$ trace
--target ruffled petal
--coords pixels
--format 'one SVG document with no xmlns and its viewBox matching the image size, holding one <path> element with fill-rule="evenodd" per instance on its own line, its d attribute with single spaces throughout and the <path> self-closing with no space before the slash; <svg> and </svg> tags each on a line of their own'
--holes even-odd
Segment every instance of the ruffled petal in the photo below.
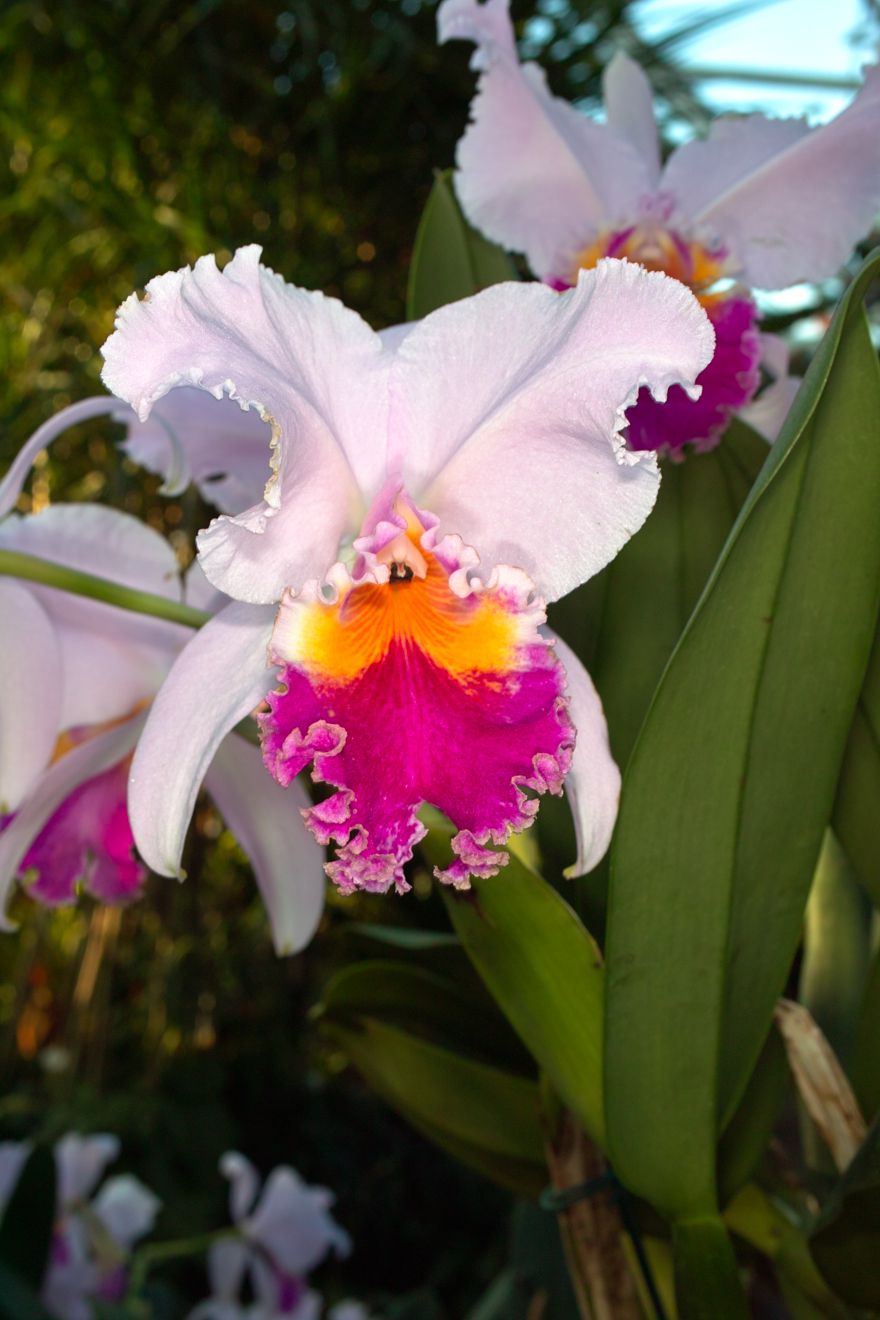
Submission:
<svg viewBox="0 0 880 1320">
<path fill-rule="evenodd" d="M 529 574 L 544 599 L 555 600 L 600 570 L 640 527 L 654 504 L 659 478 L 654 457 L 627 452 L 611 439 L 623 429 L 625 411 L 644 384 L 660 399 L 676 381 L 688 389 L 712 356 L 715 338 L 709 320 L 691 293 L 677 281 L 626 262 L 604 260 L 592 271 L 581 271 L 576 288 L 560 295 L 541 285 L 499 285 L 431 314 L 413 329 L 398 352 L 392 376 L 399 420 L 405 418 L 408 445 L 403 479 L 418 503 L 439 517 L 441 530 L 454 531 L 478 549 L 484 563 L 512 563 Z"/>
<path fill-rule="evenodd" d="M 301 816 L 312 805 L 298 780 L 286 791 L 269 779 L 257 749 L 233 734 L 221 742 L 204 782 L 229 827 L 250 859 L 270 920 L 275 948 L 279 957 L 299 951 L 309 942 L 319 922 L 324 905 L 326 883 L 323 868 L 323 853 L 306 829 Z"/>
<path fill-rule="evenodd" d="M 181 388 L 171 391 L 154 406 L 147 420 L 142 422 L 131 409 L 117 409 L 115 417 L 127 426 L 127 437 L 121 447 L 137 463 L 164 478 L 162 494 L 178 495 L 193 482 L 206 500 L 225 513 L 235 514 L 262 502 L 264 489 L 271 475 L 271 428 L 257 413 L 244 411 L 230 402 L 219 403 L 201 389 Z"/>
<path fill-rule="evenodd" d="M 650 82 L 639 65 L 622 51 L 618 51 L 604 71 L 602 79 L 603 95 L 609 128 L 620 137 L 631 143 L 644 163 L 649 188 L 654 189 L 659 181 L 661 170 L 660 143 L 654 111 L 653 91 Z"/>
<path fill-rule="evenodd" d="M 640 197 L 651 185 L 651 171 L 631 142 L 608 125 L 597 124 L 548 91 L 544 72 L 535 63 L 519 64 L 507 0 L 445 0 L 437 14 L 439 40 L 464 39 L 478 46 L 471 65 L 481 73 L 469 125 L 457 148 L 456 192 L 470 221 L 494 241 L 526 254 L 533 270 L 543 279 L 568 271 L 575 255 L 598 229 L 635 218 Z"/>
<path fill-rule="evenodd" d="M 606 722 L 601 702 L 589 675 L 575 654 L 560 638 L 555 637 L 556 655 L 565 668 L 569 711 L 576 735 L 574 751 L 565 787 L 574 822 L 577 844 L 577 860 L 565 871 L 569 878 L 584 875 L 596 866 L 608 849 L 616 820 L 621 782 L 620 772 L 611 755 Z"/>
<path fill-rule="evenodd" d="M 572 733 L 562 693 L 564 674 L 538 630 L 544 621 L 543 607 L 525 573 L 500 565 L 485 586 L 468 576 L 478 562 L 473 552 L 451 537 L 431 550 L 431 536 L 421 537 L 423 574 L 342 590 L 335 606 L 315 593 L 284 597 L 273 636 L 271 656 L 282 666 L 280 688 L 269 696 L 269 713 L 259 716 L 266 766 L 283 785 L 313 761 L 312 779 L 337 789 L 305 815 L 318 842 L 339 844 L 336 859 L 325 868 L 342 892 L 408 890 L 404 867 L 424 830 L 415 813 L 424 801 L 440 809 L 456 826 L 453 864 L 438 878 L 466 889 L 471 875 L 492 875 L 509 860 L 499 845 L 533 823 L 541 792 L 560 793 L 571 753 Z"/>
<path fill-rule="evenodd" d="M 202 257 L 195 266 L 152 279 L 142 302 L 134 294 L 119 310 L 116 330 L 104 347 L 104 382 L 146 419 L 153 404 L 176 385 L 196 385 L 219 398 L 227 394 L 245 407 L 252 407 L 272 425 L 275 473 L 266 489 L 264 502 L 235 519 L 219 518 L 200 538 L 203 567 L 214 584 L 236 598 L 260 602 L 276 599 L 284 585 L 321 576 L 334 561 L 341 535 L 358 521 L 359 488 L 368 498 L 384 476 L 387 399 L 384 350 L 380 339 L 358 315 L 324 295 L 294 288 L 260 264 L 258 247 L 241 248 L 221 274 L 212 257 Z"/>
<path fill-rule="evenodd" d="M 150 867 L 162 875 L 180 875 L 180 862 L 185 835 L 204 776 L 226 734 L 261 702 L 276 678 L 267 663 L 266 651 L 272 627 L 273 610 L 232 602 L 193 637 L 173 665 L 152 706 L 133 760 L 129 786 L 129 814 L 137 847 Z"/>
<path fill-rule="evenodd" d="M 726 244 L 739 274 L 749 285 L 769 289 L 782 288 L 804 279 L 815 280 L 832 275 L 848 257 L 855 241 L 869 229 L 880 206 L 880 65 L 866 69 L 864 85 L 850 105 L 830 123 L 811 130 L 804 120 L 771 120 L 760 115 L 716 121 L 707 140 L 685 144 L 672 154 L 663 176 L 663 188 L 676 197 L 680 216 L 714 240 Z"/>
<path fill-rule="evenodd" d="M 244 1226 L 247 1237 L 266 1251 L 277 1269 L 290 1276 L 302 1276 L 310 1272 L 332 1250 L 339 1256 L 347 1254 L 351 1246 L 348 1234 L 337 1224 L 329 1212 L 335 1198 L 328 1189 L 318 1186 L 308 1186 L 290 1166 L 279 1166 L 269 1176 L 257 1205 Z"/>
<path fill-rule="evenodd" d="M 109 1233 L 120 1246 L 129 1249 L 140 1239 L 151 1232 L 161 1204 L 160 1199 L 138 1179 L 130 1174 L 113 1176 L 105 1182 L 92 1202 L 91 1207 Z"/>
<path fill-rule="evenodd" d="M 63 692 L 62 659 L 56 630 L 39 603 L 27 588 L 9 579 L 0 579 L 0 617 L 3 621 L 3 643 L 0 647 L 0 817 L 15 810 L 50 760 L 60 731 Z"/>
<path fill-rule="evenodd" d="M 115 1135 L 102 1133 L 85 1136 L 75 1133 L 68 1133 L 55 1144 L 55 1158 L 58 1177 L 57 1202 L 62 1207 L 68 1207 L 87 1199 L 102 1177 L 107 1165 L 118 1157 L 120 1146 L 119 1140 Z"/>
<path fill-rule="evenodd" d="M 655 450 L 674 459 L 682 459 L 685 444 L 692 444 L 697 452 L 705 452 L 719 443 L 732 415 L 750 401 L 759 385 L 761 349 L 757 328 L 757 307 L 740 289 L 727 294 L 707 297 L 704 303 L 715 333 L 716 349 L 711 361 L 696 379 L 701 391 L 698 399 L 691 398 L 679 385 L 672 386 L 664 403 L 652 398 L 647 389 L 641 390 L 637 401 L 627 412 L 627 443 L 635 450 Z"/>
<path fill-rule="evenodd" d="M 68 751 L 50 766 L 33 787 L 19 809 L 0 832 L 0 929 L 12 929 L 8 919 L 4 916 L 9 890 L 29 850 L 56 812 L 80 786 L 123 761 L 131 753 L 144 722 L 142 715 L 120 723 Z"/>
<path fill-rule="evenodd" d="M 118 408 L 118 402 L 110 396 L 99 396 L 81 401 L 61 410 L 39 427 L 20 449 L 0 484 L 0 518 L 4 517 L 13 509 L 27 479 L 36 456 L 58 436 L 73 426 L 96 417 L 114 414 Z"/>
</svg>

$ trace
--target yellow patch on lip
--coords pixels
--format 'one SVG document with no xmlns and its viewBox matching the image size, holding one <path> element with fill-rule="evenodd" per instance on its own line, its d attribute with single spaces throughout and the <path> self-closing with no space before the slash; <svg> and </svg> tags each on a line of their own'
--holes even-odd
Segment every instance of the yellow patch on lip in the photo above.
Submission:
<svg viewBox="0 0 880 1320">
<path fill-rule="evenodd" d="M 376 585 L 357 586 L 337 605 L 311 605 L 298 637 L 299 664 L 319 683 L 346 684 L 385 655 L 393 641 L 418 648 L 456 678 L 471 673 L 504 672 L 512 667 L 518 632 L 516 620 L 497 597 L 488 593 L 462 600 L 450 590 L 446 573 L 431 554 L 425 556 L 426 574 Z"/>
<path fill-rule="evenodd" d="M 649 270 L 663 272 L 685 284 L 698 293 L 709 288 L 725 275 L 725 262 L 698 242 L 685 242 L 686 255 L 673 235 L 667 229 L 655 224 L 636 225 L 624 239 L 620 233 L 605 232 L 580 252 L 575 262 L 575 270 L 593 268 L 599 260 L 609 255 L 640 264 Z M 613 245 L 613 254 L 608 250 Z"/>
</svg>

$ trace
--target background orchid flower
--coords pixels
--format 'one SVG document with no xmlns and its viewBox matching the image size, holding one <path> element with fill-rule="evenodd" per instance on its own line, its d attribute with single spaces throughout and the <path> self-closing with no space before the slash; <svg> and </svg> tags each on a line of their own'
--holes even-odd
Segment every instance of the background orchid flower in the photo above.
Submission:
<svg viewBox="0 0 880 1320">
<path fill-rule="evenodd" d="M 274 477 L 261 504 L 238 516 L 218 518 L 199 538 L 201 565 L 214 585 L 236 599 L 187 644 L 150 712 L 133 764 L 129 809 L 138 846 L 154 868 L 173 875 L 199 781 L 224 733 L 265 698 L 270 705 L 261 722 L 265 765 L 284 786 L 312 762 L 314 779 L 336 791 L 303 814 L 316 839 L 339 847 L 327 870 L 342 890 L 408 888 L 402 869 L 424 831 L 415 811 L 429 801 L 453 819 L 455 861 L 439 878 L 463 886 L 471 874 L 492 874 L 508 859 L 497 847 L 533 821 L 540 792 L 560 792 L 567 774 L 579 840 L 578 874 L 590 869 L 608 846 L 620 786 L 597 696 L 579 662 L 543 632 L 544 606 L 596 573 L 640 526 L 653 505 L 659 480 L 655 455 L 627 452 L 619 437 L 625 410 L 645 383 L 660 396 L 676 381 L 689 387 L 712 353 L 712 327 L 684 285 L 624 262 L 604 262 L 561 297 L 541 285 L 502 284 L 434 313 L 388 343 L 336 300 L 294 288 L 259 264 L 259 248 L 240 250 L 221 274 L 212 258 L 150 281 L 143 303 L 134 294 L 119 310 L 116 332 L 105 345 L 105 383 L 145 416 L 171 387 L 189 383 L 253 406 L 272 426 Z"/>
<path fill-rule="evenodd" d="M 0 893 L 4 908 L 15 875 L 27 875 L 30 895 L 49 906 L 73 902 L 80 884 L 104 902 L 123 902 L 138 894 L 146 873 L 135 857 L 125 801 L 131 754 L 143 726 L 145 711 L 191 631 L 183 626 L 21 580 L 0 577 L 0 607 L 4 620 L 4 644 L 0 653 Z M 324 903 L 319 851 L 290 818 L 290 805 L 281 790 L 265 782 L 257 749 L 237 737 L 229 737 L 204 769 L 204 780 L 225 819 L 252 860 L 280 953 L 302 947 L 314 931 Z M 0 524 L 0 548 L 22 551 L 172 599 L 180 599 L 181 585 L 175 553 L 162 537 L 127 514 L 93 505 L 56 505 L 35 516 L 10 516 Z M 211 609 L 219 597 L 197 571 L 189 576 L 191 602 Z"/>
<path fill-rule="evenodd" d="M 58 1320 L 94 1320 L 98 1312 L 93 1304 L 119 1300 L 127 1283 L 127 1265 L 134 1243 L 151 1231 L 161 1202 L 139 1179 L 127 1174 L 110 1177 L 96 1191 L 108 1164 L 118 1157 L 119 1141 L 111 1134 L 82 1135 L 71 1132 L 55 1144 L 56 1216 L 48 1267 L 42 1290 L 42 1300 L 48 1312 Z M 0 1214 L 7 1203 L 30 1151 L 29 1143 L 7 1142 L 0 1144 Z"/>
<path fill-rule="evenodd" d="M 211 1295 L 190 1312 L 190 1320 L 283 1320 L 319 1320 L 323 1306 L 320 1295 L 308 1287 L 307 1276 L 332 1250 L 338 1256 L 349 1254 L 350 1238 L 329 1213 L 335 1197 L 327 1188 L 307 1185 L 289 1165 L 273 1169 L 261 1191 L 258 1172 L 246 1157 L 237 1152 L 227 1152 L 221 1159 L 220 1170 L 230 1180 L 230 1213 L 239 1235 L 221 1239 L 208 1250 L 208 1267 Z M 239 1300 L 245 1278 L 249 1276 L 256 1303 L 245 1310 Z"/>
<path fill-rule="evenodd" d="M 162 494 L 177 495 L 193 482 L 205 500 L 224 512 L 235 513 L 251 506 L 260 499 L 269 474 L 267 452 L 268 430 L 257 414 L 231 409 L 218 414 L 200 390 L 183 388 L 166 397 L 145 422 L 140 422 L 135 413 L 110 395 L 85 399 L 61 409 L 36 430 L 24 444 L 0 482 L 0 518 L 11 512 L 38 453 L 74 425 L 106 415 L 126 427 L 126 436 L 119 446 L 132 460 L 163 478 Z"/>
<path fill-rule="evenodd" d="M 609 255 L 635 261 L 681 280 L 698 294 L 712 321 L 718 339 L 715 357 L 699 378 L 703 394 L 694 401 L 675 389 L 664 404 L 643 394 L 628 415 L 628 442 L 634 449 L 655 448 L 673 455 L 688 441 L 705 450 L 717 442 L 733 410 L 750 401 L 758 386 L 761 348 L 756 328 L 757 310 L 744 285 L 772 290 L 830 275 L 843 263 L 880 208 L 880 67 L 872 67 L 852 104 L 829 124 L 813 130 L 801 119 L 774 120 L 759 114 L 716 120 L 706 141 L 694 141 L 677 148 L 662 166 L 650 84 L 637 63 L 618 52 L 603 75 L 607 123 L 598 124 L 550 93 L 539 65 L 519 63 L 508 0 L 443 0 L 437 15 L 439 41 L 462 38 L 476 44 L 472 65 L 480 75 L 470 123 L 457 149 L 456 189 L 469 220 L 493 240 L 525 254 L 538 277 L 559 289 L 574 284 L 578 271 Z"/>
</svg>

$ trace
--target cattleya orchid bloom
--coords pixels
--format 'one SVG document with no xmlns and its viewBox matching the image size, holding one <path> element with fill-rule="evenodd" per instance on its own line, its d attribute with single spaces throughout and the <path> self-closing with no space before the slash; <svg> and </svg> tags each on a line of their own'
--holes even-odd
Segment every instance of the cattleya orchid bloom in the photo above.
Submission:
<svg viewBox="0 0 880 1320">
<path fill-rule="evenodd" d="M 703 391 L 697 400 L 674 388 L 665 403 L 642 393 L 627 415 L 627 440 L 632 449 L 653 448 L 679 459 L 687 442 L 704 451 L 718 442 L 733 412 L 749 402 L 759 386 L 762 348 L 756 329 L 758 313 L 747 287 L 772 290 L 834 274 L 880 209 L 880 65 L 868 69 L 864 85 L 850 106 L 829 124 L 812 130 L 803 119 L 771 119 L 759 114 L 716 120 L 707 139 L 681 145 L 662 166 L 650 84 L 637 63 L 618 52 L 603 75 L 606 123 L 598 124 L 550 93 L 539 65 L 519 62 L 508 0 L 444 0 L 437 12 L 439 40 L 464 39 L 476 44 L 472 65 L 480 75 L 470 123 L 457 148 L 456 191 L 466 215 L 488 238 L 525 255 L 536 275 L 556 289 L 574 285 L 578 272 L 609 256 L 636 262 L 682 281 L 697 294 L 715 327 L 716 356 L 698 379 Z"/>
<path fill-rule="evenodd" d="M 54 1151 L 56 1167 L 56 1216 L 48 1267 L 42 1290 L 42 1302 L 54 1320 L 96 1320 L 97 1311 L 93 1303 L 118 1301 L 126 1290 L 128 1262 L 134 1243 L 151 1231 L 161 1203 L 150 1190 L 131 1174 L 109 1177 L 94 1194 L 108 1164 L 119 1156 L 119 1141 L 111 1134 L 84 1136 L 70 1132 L 57 1143 Z M 9 1200 L 31 1149 L 28 1143 L 0 1142 L 0 1214 Z"/>
<path fill-rule="evenodd" d="M 273 1170 L 260 1193 L 260 1179 L 253 1165 L 239 1152 L 227 1152 L 221 1159 L 220 1170 L 230 1182 L 230 1214 L 238 1232 L 214 1243 L 208 1251 L 208 1273 L 212 1294 L 193 1309 L 189 1320 L 319 1320 L 322 1310 L 321 1295 L 308 1287 L 307 1276 L 332 1250 L 339 1257 L 350 1252 L 350 1238 L 329 1213 L 335 1196 L 325 1187 L 306 1185 L 295 1170 L 283 1165 Z M 256 1303 L 245 1310 L 239 1300 L 245 1278 L 249 1278 Z"/>
<path fill-rule="evenodd" d="M 504 284 L 444 308 L 384 339 L 338 301 L 292 287 L 260 265 L 258 247 L 241 249 L 221 274 L 212 257 L 149 282 L 144 302 L 133 295 L 119 310 L 116 331 L 105 346 L 104 382 L 144 418 L 174 386 L 193 385 L 257 411 L 272 428 L 271 473 L 262 502 L 243 514 L 219 517 L 198 538 L 200 562 L 209 581 L 234 599 L 186 645 L 151 709 L 133 761 L 129 805 L 137 846 L 155 870 L 174 875 L 199 781 L 224 733 L 266 699 L 260 722 L 265 764 L 283 786 L 311 763 L 313 779 L 332 791 L 303 815 L 316 839 L 339 850 L 326 869 L 342 891 L 408 889 L 403 869 L 424 829 L 415 812 L 429 802 L 454 821 L 453 862 L 438 878 L 461 886 L 504 865 L 506 838 L 533 822 L 541 792 L 560 793 L 566 776 L 578 837 L 577 875 L 591 869 L 607 847 L 616 812 L 620 776 L 610 756 L 603 713 L 590 679 L 571 652 L 544 632 L 545 602 L 560 597 L 604 566 L 643 522 L 655 500 L 659 476 L 654 454 L 628 452 L 619 437 L 626 409 L 644 384 L 661 396 L 677 381 L 689 389 L 713 352 L 712 327 L 684 285 L 626 262 L 604 261 L 561 296 L 538 284 Z"/>
<path fill-rule="evenodd" d="M 138 895 L 147 873 L 133 855 L 133 840 L 126 807 L 127 781 L 132 753 L 150 702 L 192 631 L 183 626 L 23 580 L 0 578 L 0 606 L 5 626 L 0 665 L 0 894 L 4 908 L 14 877 L 23 876 L 31 896 L 49 906 L 74 902 L 80 885 L 104 902 L 122 903 Z M 322 910 L 324 885 L 318 849 L 291 820 L 289 799 L 264 778 L 258 750 L 235 735 L 221 744 L 202 776 L 220 811 L 250 857 L 271 919 L 277 951 L 299 949 L 312 935 Z M 129 515 L 105 507 L 86 505 L 55 505 L 36 515 L 11 515 L 0 523 L 0 549 L 20 551 L 109 579 L 125 586 L 179 601 L 181 588 L 175 553 L 162 537 Z M 197 569 L 188 575 L 188 602 L 212 610 L 218 598 Z"/>
</svg>

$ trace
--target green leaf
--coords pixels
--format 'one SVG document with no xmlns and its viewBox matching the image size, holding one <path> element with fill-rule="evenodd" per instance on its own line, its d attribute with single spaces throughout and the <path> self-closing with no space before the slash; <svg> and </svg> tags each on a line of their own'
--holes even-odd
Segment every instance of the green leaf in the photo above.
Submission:
<svg viewBox="0 0 880 1320">
<path fill-rule="evenodd" d="M 870 1119 L 880 1112 L 880 948 L 877 948 L 868 974 L 858 1020 L 851 1079 L 861 1110 Z"/>
<path fill-rule="evenodd" d="M 487 240 L 467 223 L 456 200 L 451 181 L 451 171 L 437 173 L 417 230 L 409 276 L 407 300 L 407 319 L 412 321 L 420 319 L 439 307 L 472 295 L 492 285 L 517 278 L 515 269 L 504 251 Z"/>
<path fill-rule="evenodd" d="M 861 1147 L 835 1187 L 824 1208 L 810 1242 L 813 1258 L 830 1286 L 844 1301 L 859 1307 L 880 1307 L 880 1272 L 876 1266 L 880 1255 L 880 1122 L 875 1122 Z"/>
<path fill-rule="evenodd" d="M 627 770 L 611 863 L 606 1030 L 606 1111 L 611 1159 L 623 1181 L 675 1220 L 716 1219 L 715 1158 L 717 1134 L 739 1100 L 764 1040 L 798 940 L 803 910 L 873 634 L 880 580 L 880 454 L 874 423 L 880 400 L 880 374 L 860 303 L 868 284 L 880 268 L 878 253 L 850 287 L 813 362 L 784 429 L 766 462 L 661 681 Z"/>
<path fill-rule="evenodd" d="M 433 971 L 404 962 L 377 959 L 344 967 L 333 976 L 324 989 L 321 1010 L 332 1020 L 355 1026 L 361 1018 L 368 1017 L 399 1027 L 460 1053 L 466 1053 L 484 1062 L 495 1063 L 527 1075 L 534 1072 L 530 1057 L 479 982 L 471 989 Z"/>
<path fill-rule="evenodd" d="M 723 1207 L 755 1176 L 767 1151 L 767 1145 L 791 1088 L 791 1077 L 784 1045 L 778 1032 L 773 1028 L 767 1038 L 742 1098 L 720 1140 L 717 1157 L 719 1201 Z"/>
<path fill-rule="evenodd" d="M 676 1298 L 679 1320 L 748 1320 L 748 1310 L 739 1281 L 735 1257 L 722 1220 L 715 1216 L 707 1216 L 697 1219 L 679 1219 L 674 1226 L 673 1241 Z"/>
<path fill-rule="evenodd" d="M 865 990 L 870 956 L 870 905 L 855 879 L 837 840 L 828 831 L 821 851 L 806 909 L 798 999 L 810 1012 L 847 1073 L 851 1065 L 859 1012 Z"/>
<path fill-rule="evenodd" d="M 53 1320 L 48 1311 L 44 1308 L 37 1292 L 16 1273 L 5 1260 L 0 1259 L 0 1320 Z"/>
<path fill-rule="evenodd" d="M 473 880 L 471 890 L 463 892 L 444 890 L 443 895 L 452 922 L 462 944 L 501 1009 L 550 1080 L 561 1099 L 578 1116 L 589 1134 L 602 1146 L 605 1131 L 602 1111 L 601 1044 L 604 977 L 600 952 L 591 937 L 565 900 L 548 884 L 514 856 L 497 876 Z M 421 845 L 432 863 L 445 865 L 449 857 L 449 833 L 433 827 Z"/>
<path fill-rule="evenodd" d="M 211 618 L 210 614 L 174 600 L 150 593 L 132 589 L 110 580 L 70 568 L 65 565 L 22 552 L 0 549 L 0 576 L 13 576 L 85 597 L 99 600 L 125 610 L 163 619 L 194 628 L 200 628 Z"/>
<path fill-rule="evenodd" d="M 56 1168 L 54 1154 L 50 1147 L 38 1145 L 30 1153 L 8 1200 L 0 1224 L 0 1261 L 11 1267 L 24 1285 L 38 1292 L 42 1284 L 49 1256 L 56 1213 Z"/>
<path fill-rule="evenodd" d="M 328 1025 L 329 1034 L 341 1047 L 359 1073 L 382 1098 L 427 1135 L 459 1157 L 505 1185 L 534 1194 L 547 1180 L 539 1122 L 538 1089 L 534 1082 L 492 1066 L 478 1062 L 365 1016 L 356 1029 L 334 1022 Z"/>
<path fill-rule="evenodd" d="M 857 876 L 876 907 L 880 908 L 880 823 L 876 806 L 880 799 L 880 626 L 879 624 L 842 765 L 833 817 L 834 829 Z"/>
</svg>

